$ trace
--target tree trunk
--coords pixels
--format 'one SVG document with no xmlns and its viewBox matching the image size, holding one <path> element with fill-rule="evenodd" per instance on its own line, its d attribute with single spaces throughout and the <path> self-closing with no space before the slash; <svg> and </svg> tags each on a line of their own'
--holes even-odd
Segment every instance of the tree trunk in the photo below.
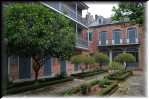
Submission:
<svg viewBox="0 0 149 99">
<path fill-rule="evenodd" d="M 41 65 L 39 61 L 40 61 L 38 58 L 34 57 L 33 58 L 35 62 L 33 65 L 33 69 L 35 73 L 35 80 L 38 80 L 38 75 Z"/>
<path fill-rule="evenodd" d="M 35 81 L 39 80 L 38 79 L 38 74 L 39 70 L 37 71 L 35 71 Z"/>
<path fill-rule="evenodd" d="M 99 64 L 100 68 L 101 71 L 102 69 L 102 64 Z"/>
</svg>

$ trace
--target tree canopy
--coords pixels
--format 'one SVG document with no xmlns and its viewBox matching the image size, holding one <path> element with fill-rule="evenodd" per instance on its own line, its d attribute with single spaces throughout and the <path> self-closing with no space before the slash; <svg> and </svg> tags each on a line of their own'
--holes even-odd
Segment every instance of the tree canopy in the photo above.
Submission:
<svg viewBox="0 0 149 99">
<path fill-rule="evenodd" d="M 3 19 L 4 25 L 4 31 L 5 35 L 8 40 L 8 50 L 9 54 L 24 55 L 31 56 L 40 54 L 39 55 L 39 56 L 43 54 L 44 55 L 49 55 L 58 57 L 62 57 L 66 58 L 71 56 L 75 46 L 75 35 L 73 23 L 68 19 L 62 15 L 59 14 L 53 11 L 39 3 L 12 3 L 14 4 L 9 4 L 3 9 L 3 13 L 4 21 Z"/>
<path fill-rule="evenodd" d="M 126 62 L 135 62 L 136 61 L 134 56 L 132 54 L 124 52 L 125 53 L 121 53 L 116 56 L 114 60 L 121 63 Z"/>
<path fill-rule="evenodd" d="M 126 18 L 127 18 L 131 21 L 129 22 L 136 23 L 142 25 L 144 22 L 144 15 L 145 17 L 144 11 L 145 5 L 144 7 L 144 2 L 139 2 L 135 1 L 137 2 L 120 2 L 117 9 L 115 6 L 114 6 L 112 10 L 114 13 L 113 17 L 112 15 L 112 20 L 120 21 L 125 19 Z"/>
<path fill-rule="evenodd" d="M 108 64 L 109 62 L 109 58 L 106 54 L 99 52 L 95 52 L 97 53 L 93 53 L 95 54 L 93 55 L 97 63 L 101 64 L 104 63 Z"/>
</svg>

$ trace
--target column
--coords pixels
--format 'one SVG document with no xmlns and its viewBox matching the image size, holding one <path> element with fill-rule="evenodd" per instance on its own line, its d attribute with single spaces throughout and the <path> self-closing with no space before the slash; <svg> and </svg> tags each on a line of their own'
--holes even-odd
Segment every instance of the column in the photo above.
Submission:
<svg viewBox="0 0 149 99">
<path fill-rule="evenodd" d="M 112 48 L 111 50 L 110 48 L 109 53 L 110 62 L 112 62 Z"/>
<path fill-rule="evenodd" d="M 2 81 L 1 79 L 2 83 L 2 96 L 6 95 L 7 91 L 8 77 L 8 62 L 7 49 L 8 39 L 4 38 L 2 41 L 2 47 L 3 45 L 2 50 L 2 74 L 1 72 L 2 76 Z"/>
</svg>

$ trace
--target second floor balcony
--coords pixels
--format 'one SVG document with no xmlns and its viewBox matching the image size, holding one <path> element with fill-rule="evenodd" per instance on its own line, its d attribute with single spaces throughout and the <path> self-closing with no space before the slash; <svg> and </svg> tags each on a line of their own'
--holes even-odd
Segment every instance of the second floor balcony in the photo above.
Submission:
<svg viewBox="0 0 149 99">
<path fill-rule="evenodd" d="M 119 45 L 125 45 L 138 44 L 140 43 L 138 38 L 131 39 L 127 38 L 122 38 L 124 39 L 114 39 L 116 40 L 108 39 L 107 40 L 105 39 L 104 41 L 102 40 L 103 41 L 99 40 L 98 39 L 97 46 L 106 46 Z"/>
<path fill-rule="evenodd" d="M 76 40 L 76 48 L 84 49 L 88 49 L 88 41 L 86 40 L 80 39 L 82 38 L 77 37 Z"/>
<path fill-rule="evenodd" d="M 75 20 L 80 23 L 86 26 L 88 26 L 85 24 L 87 23 L 83 21 L 82 15 L 80 15 L 77 9 L 78 8 L 70 8 L 69 6 L 62 2 L 44 2 L 44 4 L 46 4 L 53 8 L 55 9 L 53 10 L 56 10 L 66 15 L 74 20 Z"/>
</svg>

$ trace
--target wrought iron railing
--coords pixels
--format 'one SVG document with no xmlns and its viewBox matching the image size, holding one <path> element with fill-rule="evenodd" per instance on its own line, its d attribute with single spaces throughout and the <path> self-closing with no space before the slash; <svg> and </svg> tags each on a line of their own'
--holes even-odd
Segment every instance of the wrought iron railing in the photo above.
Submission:
<svg viewBox="0 0 149 99">
<path fill-rule="evenodd" d="M 43 2 L 45 3 L 59 11 L 67 15 L 77 21 L 85 25 L 86 25 L 86 22 L 84 22 L 82 16 L 80 14 L 76 13 L 76 11 L 70 8 L 66 5 L 64 3 L 58 2 Z M 77 14 L 77 18 L 76 16 Z"/>
<path fill-rule="evenodd" d="M 82 48 L 86 48 L 87 50 L 88 46 L 88 41 L 86 40 L 84 40 L 80 38 L 76 38 L 76 47 Z"/>
<path fill-rule="evenodd" d="M 136 38 L 134 42 L 130 42 L 130 40 L 125 38 L 122 39 L 121 38 L 119 43 L 115 43 L 114 40 L 110 39 L 106 40 L 106 41 L 103 45 L 102 42 L 100 40 L 97 42 L 97 46 L 103 46 L 116 45 L 124 45 L 135 44 L 139 44 L 140 42 L 138 38 Z"/>
</svg>

